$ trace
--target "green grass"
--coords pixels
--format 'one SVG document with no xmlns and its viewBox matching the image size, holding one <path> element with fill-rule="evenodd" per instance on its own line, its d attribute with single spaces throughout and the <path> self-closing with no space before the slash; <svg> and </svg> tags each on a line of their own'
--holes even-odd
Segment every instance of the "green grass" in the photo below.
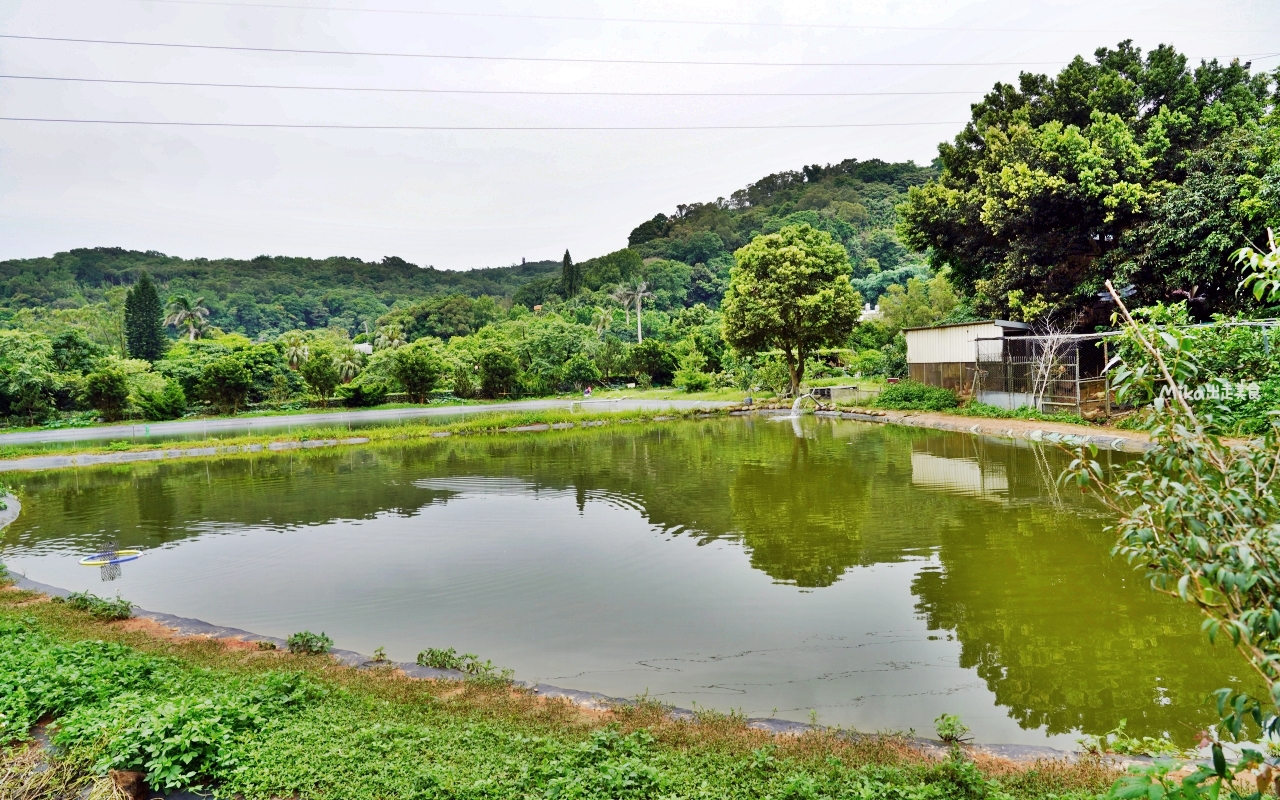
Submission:
<svg viewBox="0 0 1280 800">
<path fill-rule="evenodd" d="M 742 716 L 703 712 L 695 722 L 672 721 L 650 700 L 604 715 L 588 714 L 562 701 L 546 701 L 491 678 L 459 683 L 409 680 L 388 670 L 355 671 L 321 656 L 222 647 L 218 642 L 162 639 L 47 601 L 30 592 L 0 591 L 0 738 L 20 743 L 36 720 L 53 719 L 57 755 L 50 766 L 19 745 L 0 754 L 0 796 L 17 796 L 18 787 L 40 786 L 26 796 L 70 796 L 89 787 L 101 792 L 107 768 L 144 770 L 154 788 L 209 787 L 217 796 L 325 798 L 891 798 L 910 799 L 1092 797 L 1114 779 L 1115 773 L 1098 765 L 1041 764 L 1030 768 L 956 760 L 934 762 L 921 759 L 901 736 L 851 737 L 820 731 L 797 736 L 776 736 L 746 728 Z"/>
<path fill-rule="evenodd" d="M 1029 407 L 1025 407 L 1009 410 L 978 402 L 972 402 L 967 405 L 951 410 L 951 413 L 974 417 L 1012 419 L 1057 422 L 1066 424 L 1089 425 L 1089 421 L 1078 415 L 1065 412 L 1047 414 Z"/>
</svg>

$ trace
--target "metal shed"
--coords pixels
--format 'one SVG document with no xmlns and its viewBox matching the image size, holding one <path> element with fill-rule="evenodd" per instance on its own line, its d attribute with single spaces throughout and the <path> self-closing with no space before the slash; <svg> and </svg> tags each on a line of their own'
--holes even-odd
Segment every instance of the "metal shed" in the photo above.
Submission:
<svg viewBox="0 0 1280 800">
<path fill-rule="evenodd" d="M 963 394 L 969 394 L 972 388 L 978 353 L 977 343 L 979 339 L 1001 339 L 1011 336 L 1023 336 L 1029 332 L 1030 326 L 1025 323 L 1002 320 L 988 320 L 938 326 L 905 329 L 908 375 L 911 380 L 951 389 Z"/>
</svg>

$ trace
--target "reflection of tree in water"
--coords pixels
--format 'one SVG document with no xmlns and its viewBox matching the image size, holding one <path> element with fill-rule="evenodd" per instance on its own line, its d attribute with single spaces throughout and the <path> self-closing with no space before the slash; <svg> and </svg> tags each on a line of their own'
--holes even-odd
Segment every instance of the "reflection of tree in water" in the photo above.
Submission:
<svg viewBox="0 0 1280 800">
<path fill-rule="evenodd" d="M 510 477 L 542 489 L 569 490 L 579 507 L 601 500 L 632 508 L 669 534 L 742 543 L 752 566 L 778 581 L 811 588 L 832 586 L 857 566 L 933 556 L 938 564 L 919 573 L 911 589 L 930 628 L 956 630 L 963 666 L 975 669 L 1011 716 L 1027 727 L 1103 732 L 1125 717 L 1140 736 L 1166 730 L 1185 739 L 1189 732 L 1172 717 L 1201 707 L 1200 698 L 1243 667 L 1231 651 L 1207 646 L 1192 612 L 1149 591 L 1139 574 L 1111 558 L 1103 526 L 1068 492 L 1057 509 L 1044 477 L 1064 464 L 1055 451 L 987 444 L 975 437 L 886 427 L 818 423 L 799 439 L 787 425 L 730 421 L 577 431 L 548 436 L 455 438 L 431 443 L 32 474 L 19 479 L 33 501 L 0 539 L 0 546 L 32 546 L 49 539 L 87 551 L 109 530 L 129 539 L 122 544 L 152 547 L 217 528 L 303 526 L 390 513 L 410 516 L 452 494 L 414 485 L 423 478 Z M 1159 706 L 1161 693 L 1176 705 Z"/>
<path fill-rule="evenodd" d="M 992 505 L 981 514 L 957 519 L 940 531 L 939 566 L 919 572 L 912 589 L 930 629 L 954 629 L 961 644 L 960 666 L 976 669 L 1000 704 L 1025 728 L 1045 727 L 1051 734 L 1079 730 L 1095 734 L 1105 732 L 1127 717 L 1129 730 L 1138 735 L 1170 734 L 1187 743 L 1195 727 L 1212 723 L 1214 716 L 1202 700 L 1231 675 L 1245 673 L 1238 656 L 1227 647 L 1210 647 L 1189 610 L 1149 590 L 1140 574 L 1109 555 L 1111 541 L 1099 519 L 1057 513 L 1050 507 L 1031 505 L 1004 507 Z"/>
</svg>

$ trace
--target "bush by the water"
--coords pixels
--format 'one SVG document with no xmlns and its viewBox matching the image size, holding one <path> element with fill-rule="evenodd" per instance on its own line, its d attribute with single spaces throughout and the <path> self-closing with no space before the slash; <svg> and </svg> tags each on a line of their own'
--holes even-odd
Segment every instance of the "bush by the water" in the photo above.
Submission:
<svg viewBox="0 0 1280 800">
<path fill-rule="evenodd" d="M 76 610 L 87 612 L 96 619 L 107 621 L 116 621 L 130 618 L 132 614 L 132 604 L 128 601 L 121 598 L 107 599 L 85 592 L 71 593 L 67 598 L 54 598 L 54 602 L 61 602 Z"/>
<path fill-rule="evenodd" d="M 290 635 L 287 640 L 287 647 L 290 652 L 300 654 L 315 655 L 327 653 L 334 643 L 325 633 L 315 634 L 309 631 L 302 631 Z"/>
<path fill-rule="evenodd" d="M 942 410 L 956 408 L 959 404 L 958 396 L 952 390 L 908 380 L 889 385 L 875 398 L 874 405 L 880 408 L 900 410 Z"/>
</svg>

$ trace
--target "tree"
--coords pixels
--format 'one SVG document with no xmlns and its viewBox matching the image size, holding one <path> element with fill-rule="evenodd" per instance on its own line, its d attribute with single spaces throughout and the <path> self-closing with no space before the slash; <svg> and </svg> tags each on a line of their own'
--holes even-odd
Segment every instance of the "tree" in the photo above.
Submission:
<svg viewBox="0 0 1280 800">
<path fill-rule="evenodd" d="M 1145 55 L 1126 40 L 1113 49 L 1098 48 L 1092 64 L 1078 56 L 1055 77 L 1022 73 L 1017 87 L 1000 83 L 972 110 L 971 120 L 953 142 L 939 145 L 943 175 L 923 187 L 910 189 L 900 230 L 907 244 L 919 250 L 931 248 L 934 266 L 949 266 L 960 289 L 973 295 L 980 313 L 1008 315 L 1012 293 L 1019 290 L 1025 303 L 1041 304 L 1048 311 L 1097 313 L 1103 305 L 1098 296 L 1104 279 L 1129 270 L 1149 246 L 1156 245 L 1161 263 L 1169 266 L 1201 245 L 1202 236 L 1166 238 L 1130 235 L 1147 224 L 1172 189 L 1186 182 L 1189 168 L 1197 170 L 1195 154 L 1229 131 L 1258 121 L 1269 111 L 1270 76 L 1249 74 L 1248 65 L 1210 61 L 1194 69 L 1172 47 L 1160 46 Z M 1184 198 L 1166 211 L 1168 221 L 1186 217 L 1179 209 L 1195 204 Z M 1209 244 L 1225 260 L 1219 243 Z"/>
<path fill-rule="evenodd" d="M 430 394 L 443 373 L 444 367 L 442 360 L 428 341 L 420 340 L 412 344 L 395 350 L 392 371 L 396 379 L 408 394 L 413 402 L 426 403 L 429 399 Z"/>
<path fill-rule="evenodd" d="M 47 337 L 15 331 L 0 331 L 0 403 L 7 407 L 3 413 L 24 416 L 31 425 L 47 414 L 54 404 L 54 391 L 58 384 L 51 344 Z"/>
<path fill-rule="evenodd" d="M 479 356 L 479 363 L 481 379 L 481 393 L 489 398 L 503 397 L 514 393 L 519 375 L 519 362 L 515 355 L 506 350 L 494 347 L 486 350 Z"/>
<path fill-rule="evenodd" d="M 362 364 L 361 354 L 352 347 L 345 347 L 338 350 L 333 357 L 333 364 L 338 373 L 340 380 L 344 383 L 350 383 L 360 372 Z"/>
<path fill-rule="evenodd" d="M 401 327 L 396 324 L 390 324 L 378 328 L 375 343 L 375 349 L 394 349 L 403 346 L 407 343 Z"/>
<path fill-rule="evenodd" d="M 781 349 L 789 371 L 791 393 L 797 394 L 804 375 L 806 358 L 816 348 L 841 344 L 850 335 L 860 316 L 861 300 L 849 283 L 850 268 L 846 251 L 829 234 L 805 225 L 785 227 L 775 234 L 761 235 L 735 253 L 735 263 L 722 307 L 722 333 L 726 343 L 742 354 Z"/>
<path fill-rule="evenodd" d="M 563 375 L 564 380 L 574 385 L 580 391 L 584 386 L 599 383 L 601 376 L 600 371 L 594 362 L 586 355 L 582 353 L 577 353 L 565 365 Z"/>
<path fill-rule="evenodd" d="M 915 278 L 908 279 L 905 290 L 900 284 L 891 285 L 881 298 L 879 306 L 885 322 L 898 329 L 932 325 L 943 319 L 960 304 L 959 298 L 943 274 L 926 281 Z"/>
<path fill-rule="evenodd" d="M 279 341 L 288 366 L 292 369 L 298 369 L 302 363 L 309 359 L 310 349 L 308 341 L 302 333 L 297 331 L 292 331 L 281 336 Z"/>
<path fill-rule="evenodd" d="M 100 412 L 106 421 L 115 421 L 121 419 L 128 404 L 129 392 L 127 377 L 123 371 L 117 367 L 106 365 L 86 375 L 82 390 L 84 399 L 91 407 Z"/>
<path fill-rule="evenodd" d="M 248 395 L 253 386 L 252 376 L 239 359 L 231 355 L 226 355 L 212 361 L 204 368 L 199 380 L 200 395 L 223 413 L 234 413 L 247 402 Z"/>
<path fill-rule="evenodd" d="M 651 338 L 631 348 L 631 370 L 637 375 L 647 375 L 656 385 L 668 385 L 678 367 L 677 359 L 670 349 L 657 340 Z"/>
<path fill-rule="evenodd" d="M 1261 440 L 1236 445 L 1213 435 L 1194 409 L 1185 384 L 1199 375 L 1194 330 L 1136 321 L 1109 280 L 1104 284 L 1117 308 L 1130 344 L 1126 359 L 1113 375 L 1119 400 L 1150 405 L 1157 423 L 1151 435 L 1156 445 L 1117 478 L 1095 460 L 1096 451 L 1080 449 L 1062 478 L 1096 494 L 1116 514 L 1119 542 L 1113 551 L 1146 571 L 1153 589 L 1195 606 L 1206 618 L 1203 626 L 1212 641 L 1224 636 L 1242 655 L 1269 692 L 1261 699 L 1231 686 L 1215 691 L 1221 732 L 1235 741 L 1254 738 L 1244 726 L 1252 719 L 1267 740 L 1280 732 L 1280 559 L 1280 495 L 1273 486 L 1280 471 L 1280 424 L 1273 420 Z M 1231 785 L 1240 774 L 1266 763 L 1265 756 L 1245 743 L 1238 763 L 1229 766 L 1221 743 L 1212 743 L 1212 768 L 1202 766 L 1184 778 L 1169 776 L 1177 765 L 1156 763 L 1116 782 L 1111 797 L 1192 798 L 1242 797 Z M 1273 774 L 1269 765 L 1257 781 L 1260 796 Z M 1240 259 L 1264 266 L 1265 256 L 1245 252 Z"/>
<path fill-rule="evenodd" d="M 161 306 L 157 290 L 148 273 L 143 272 L 126 296 L 124 314 L 125 337 L 129 357 L 155 362 L 162 356 L 167 346 L 167 341 L 163 328 Z"/>
<path fill-rule="evenodd" d="M 582 283 L 581 266 L 575 265 L 567 249 L 564 254 L 562 262 L 561 283 L 564 289 L 566 299 L 572 299 L 581 291 Z"/>
<path fill-rule="evenodd" d="M 186 295 L 178 295 L 171 298 L 167 307 L 164 323 L 175 328 L 186 326 L 188 334 L 188 340 L 193 341 L 199 336 L 205 327 L 209 314 L 208 308 L 204 306 L 204 298 L 200 297 L 193 300 Z"/>
<path fill-rule="evenodd" d="M 334 362 L 334 354 L 330 348 L 322 345 L 316 345 L 311 348 L 310 356 L 299 366 L 299 373 L 323 407 L 327 407 L 327 403 L 335 388 L 341 381 L 341 376 Z"/>
</svg>

